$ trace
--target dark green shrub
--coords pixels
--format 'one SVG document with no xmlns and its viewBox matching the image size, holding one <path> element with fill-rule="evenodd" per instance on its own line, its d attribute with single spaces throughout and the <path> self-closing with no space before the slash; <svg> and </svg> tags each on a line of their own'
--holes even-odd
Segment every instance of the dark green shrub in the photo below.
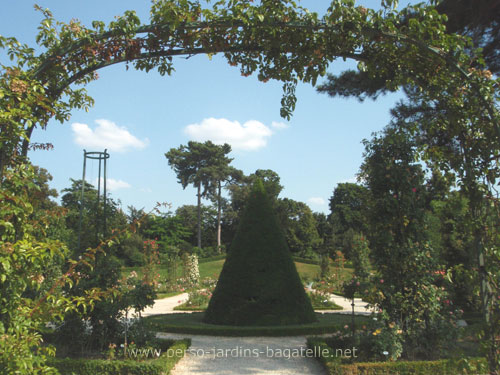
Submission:
<svg viewBox="0 0 500 375">
<path fill-rule="evenodd" d="M 142 319 L 132 321 L 134 322 L 127 328 L 127 342 L 133 342 L 139 346 L 144 346 L 148 343 L 150 343 L 155 340 L 155 333 L 149 330 Z M 161 340 L 164 341 L 166 340 Z"/>
<path fill-rule="evenodd" d="M 301 282 L 271 203 L 261 182 L 257 181 L 254 186 L 233 242 L 229 251 L 216 288 L 208 306 L 204 321 L 213 324 L 253 326 L 286 325 L 307 323 L 316 321 L 313 309 Z"/>
<path fill-rule="evenodd" d="M 190 345 L 190 339 L 185 339 L 173 342 L 169 340 L 158 340 L 158 344 L 157 348 L 162 349 L 162 354 L 159 358 L 140 361 L 130 359 L 126 360 L 100 360 L 78 359 L 51 359 L 49 365 L 56 368 L 62 375 L 137 375 L 156 375 L 169 374 L 174 365 L 183 357 L 185 351 Z M 165 347 L 165 342 L 170 345 Z"/>
<path fill-rule="evenodd" d="M 205 258 L 215 257 L 220 255 L 221 254 L 217 246 L 206 246 L 201 249 L 195 248 L 199 251 L 196 252 L 200 259 Z M 224 250 L 224 254 L 225 256 L 225 252 Z"/>
<path fill-rule="evenodd" d="M 335 350 L 341 347 L 331 343 L 330 346 L 324 338 L 313 337 L 308 339 L 307 344 L 309 349 L 313 350 L 317 358 L 324 366 L 330 375 L 427 375 L 431 374 L 448 375 L 455 375 L 459 374 L 468 375 L 484 374 L 488 373 L 488 369 L 486 359 L 482 358 L 472 358 L 450 359 L 431 361 L 410 361 L 388 362 L 363 362 L 346 364 L 342 363 L 342 359 Z M 357 353 L 362 356 L 364 348 L 358 347 Z M 349 343 L 349 348 L 353 343 Z M 335 345 L 334 349 L 331 345 Z"/>
</svg>

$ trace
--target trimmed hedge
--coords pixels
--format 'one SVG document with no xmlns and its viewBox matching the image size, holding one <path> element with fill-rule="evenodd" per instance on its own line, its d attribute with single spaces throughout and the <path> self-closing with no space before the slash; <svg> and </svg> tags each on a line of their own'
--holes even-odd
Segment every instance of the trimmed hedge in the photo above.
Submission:
<svg viewBox="0 0 500 375">
<path fill-rule="evenodd" d="M 319 311 L 328 310 L 326 311 L 335 310 L 343 310 L 343 307 L 340 306 L 332 302 L 332 306 L 322 306 L 320 307 L 312 305 L 315 311 Z"/>
<path fill-rule="evenodd" d="M 51 359 L 47 362 L 50 366 L 54 367 L 59 371 L 61 375 L 154 375 L 160 375 L 169 374 L 171 370 L 179 360 L 183 357 L 185 352 L 189 347 L 191 343 L 191 339 L 176 340 L 159 358 L 141 361 L 131 360 L 108 360 L 86 359 L 73 359 L 69 358 L 63 359 Z"/>
<path fill-rule="evenodd" d="M 200 308 L 198 305 L 198 307 L 186 306 L 187 303 L 184 303 L 180 305 L 174 307 L 173 310 L 178 311 L 188 311 L 201 312 L 207 309 L 205 307 Z"/>
<path fill-rule="evenodd" d="M 324 339 L 314 337 L 308 339 L 307 343 L 308 347 L 318 354 L 318 359 L 327 370 L 330 375 L 427 375 L 431 374 L 442 375 L 455 375 L 460 374 L 467 375 L 488 374 L 488 367 L 486 359 L 481 358 L 448 359 L 433 361 L 411 361 L 389 362 L 370 362 L 346 364 L 342 364 L 339 357 L 337 357 L 335 352 L 331 347 L 327 345 Z"/>
<path fill-rule="evenodd" d="M 217 336 L 230 336 L 237 337 L 260 336 L 271 336 L 276 337 L 280 336 L 319 335 L 331 333 L 344 329 L 343 327 L 351 322 L 351 315 L 328 313 L 324 314 L 320 313 L 316 313 L 318 322 L 301 325 L 275 326 L 235 326 L 207 324 L 202 322 L 203 313 L 193 312 L 195 313 L 187 313 L 155 315 L 144 318 L 149 329 L 157 332 L 163 332 L 185 334 L 193 334 Z M 368 317 L 360 316 L 356 318 L 358 323 L 367 325 L 370 319 Z"/>
<path fill-rule="evenodd" d="M 206 307 L 192 307 L 186 306 L 186 302 L 182 304 L 174 307 L 173 310 L 178 311 L 184 311 L 191 312 L 189 311 L 198 312 L 202 312 L 206 310 Z M 340 306 L 332 302 L 330 306 L 314 306 L 313 304 L 313 309 L 316 311 L 320 311 L 343 310 L 343 307 Z"/>
<path fill-rule="evenodd" d="M 272 204 L 266 193 L 262 181 L 257 180 L 254 185 L 221 273 L 216 287 L 210 300 L 204 319 L 205 323 L 238 326 L 270 326 L 293 325 L 316 322 L 314 311 L 300 279 Z"/>
</svg>

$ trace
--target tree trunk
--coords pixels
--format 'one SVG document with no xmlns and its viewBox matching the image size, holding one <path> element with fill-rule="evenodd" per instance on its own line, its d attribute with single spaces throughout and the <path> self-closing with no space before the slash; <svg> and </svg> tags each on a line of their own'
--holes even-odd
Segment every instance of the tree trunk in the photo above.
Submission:
<svg viewBox="0 0 500 375">
<path fill-rule="evenodd" d="M 197 231 L 198 229 L 197 238 L 197 246 L 200 250 L 202 245 L 201 240 L 201 182 L 198 183 L 197 202 L 197 214 L 198 226 Z"/>
<path fill-rule="evenodd" d="M 217 224 L 217 249 L 220 254 L 221 252 L 221 183 L 222 182 L 218 181 L 218 205 Z"/>
<path fill-rule="evenodd" d="M 3 149 L 0 149 L 0 186 L 2 185 L 3 181 L 4 172 L 5 164 L 4 160 L 5 158 L 5 153 Z"/>
<path fill-rule="evenodd" d="M 31 137 L 34 129 L 34 125 L 33 125 L 27 129 L 26 134 L 26 138 L 23 139 L 22 144 L 22 148 L 21 155 L 26 158 L 27 156 L 28 151 Z"/>
</svg>

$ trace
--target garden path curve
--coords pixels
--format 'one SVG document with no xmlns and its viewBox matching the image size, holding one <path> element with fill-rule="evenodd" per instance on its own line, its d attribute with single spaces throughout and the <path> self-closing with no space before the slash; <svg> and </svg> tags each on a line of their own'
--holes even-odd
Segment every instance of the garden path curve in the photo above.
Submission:
<svg viewBox="0 0 500 375">
<path fill-rule="evenodd" d="M 180 311 L 174 310 L 174 307 L 187 301 L 188 297 L 188 293 L 182 293 L 182 294 L 171 297 L 156 300 L 154 305 L 145 309 L 141 314 L 143 317 L 147 316 L 170 313 L 186 313 L 189 311 Z M 332 294 L 330 298 L 335 303 L 343 308 L 343 310 L 321 310 L 317 312 L 330 313 L 328 312 L 343 313 L 345 314 L 352 313 L 352 307 L 351 305 L 352 301 L 341 296 Z M 372 311 L 366 308 L 367 304 L 359 298 L 355 298 L 355 305 L 354 310 L 356 315 L 370 315 Z"/>
<path fill-rule="evenodd" d="M 187 301 L 188 297 L 188 293 L 183 293 L 178 295 L 161 299 L 156 299 L 154 305 L 146 308 L 141 314 L 144 317 L 154 315 L 170 313 L 185 313 L 185 311 L 180 311 L 174 310 L 174 307 L 179 305 Z"/>
<path fill-rule="evenodd" d="M 248 375 L 252 374 L 265 375 L 326 375 L 325 369 L 313 358 L 306 354 L 306 338 L 302 336 L 284 337 L 222 337 L 182 334 L 158 333 L 158 337 L 180 339 L 187 337 L 191 338 L 191 346 L 185 355 L 177 364 L 170 374 L 175 375 L 193 374 L 198 375 L 227 375 L 231 374 Z M 155 304 L 144 311 L 142 316 L 170 313 L 178 313 L 187 312 L 173 310 L 174 307 L 186 301 L 188 297 L 187 292 L 176 296 L 155 300 Z M 321 312 L 352 313 L 351 301 L 341 296 L 331 295 L 331 299 L 344 309 L 333 311 L 328 310 Z M 367 303 L 356 297 L 354 310 L 357 315 L 367 315 L 371 313 L 366 307 Z"/>
<path fill-rule="evenodd" d="M 234 374 L 243 375 L 326 375 L 326 371 L 317 360 L 311 357 L 311 353 L 307 354 L 306 338 L 301 336 L 287 337 L 222 337 L 159 333 L 158 337 L 164 338 L 181 339 L 187 337 L 191 337 L 191 346 L 183 357 L 171 371 L 171 375 L 185 375 L 189 374 L 202 375 L 213 375 L 217 374 L 224 375 Z"/>
</svg>

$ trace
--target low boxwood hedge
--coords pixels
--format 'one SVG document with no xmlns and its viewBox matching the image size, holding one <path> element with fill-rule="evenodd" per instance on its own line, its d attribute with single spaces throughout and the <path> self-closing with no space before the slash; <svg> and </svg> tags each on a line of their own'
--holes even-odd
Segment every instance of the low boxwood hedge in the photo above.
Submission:
<svg viewBox="0 0 500 375">
<path fill-rule="evenodd" d="M 171 370 L 179 360 L 183 357 L 185 352 L 189 347 L 191 343 L 190 339 L 176 340 L 167 350 L 164 350 L 159 358 L 140 361 L 130 359 L 128 360 L 117 360 L 77 359 L 70 358 L 60 359 L 57 358 L 49 360 L 48 364 L 58 370 L 61 375 L 162 375 L 169 374 Z"/>
<path fill-rule="evenodd" d="M 318 322 L 300 325 L 278 326 L 231 326 L 207 324 L 203 322 L 203 313 L 194 312 L 192 313 L 185 313 L 156 315 L 143 318 L 150 331 L 185 334 L 193 334 L 217 336 L 230 336 L 237 337 L 260 336 L 286 336 L 309 335 L 320 335 L 343 330 L 345 325 L 349 325 L 352 321 L 352 317 L 346 314 L 324 313 L 316 313 Z M 368 324 L 370 318 L 363 316 L 356 316 L 356 320 L 357 324 Z"/>
<path fill-rule="evenodd" d="M 455 375 L 460 374 L 467 375 L 488 374 L 488 368 L 486 359 L 479 358 L 446 359 L 434 361 L 410 361 L 388 362 L 370 362 L 346 364 L 342 364 L 339 357 L 337 357 L 334 349 L 327 345 L 324 339 L 315 337 L 307 339 L 307 346 L 317 354 L 317 358 L 324 366 L 330 375 L 427 375 L 431 374 L 448 375 Z"/>
<path fill-rule="evenodd" d="M 200 312 L 206 310 L 206 305 L 202 307 L 196 306 L 195 307 L 191 306 L 187 306 L 186 302 L 182 304 L 174 307 L 173 310 L 178 311 L 193 311 Z"/>
</svg>

